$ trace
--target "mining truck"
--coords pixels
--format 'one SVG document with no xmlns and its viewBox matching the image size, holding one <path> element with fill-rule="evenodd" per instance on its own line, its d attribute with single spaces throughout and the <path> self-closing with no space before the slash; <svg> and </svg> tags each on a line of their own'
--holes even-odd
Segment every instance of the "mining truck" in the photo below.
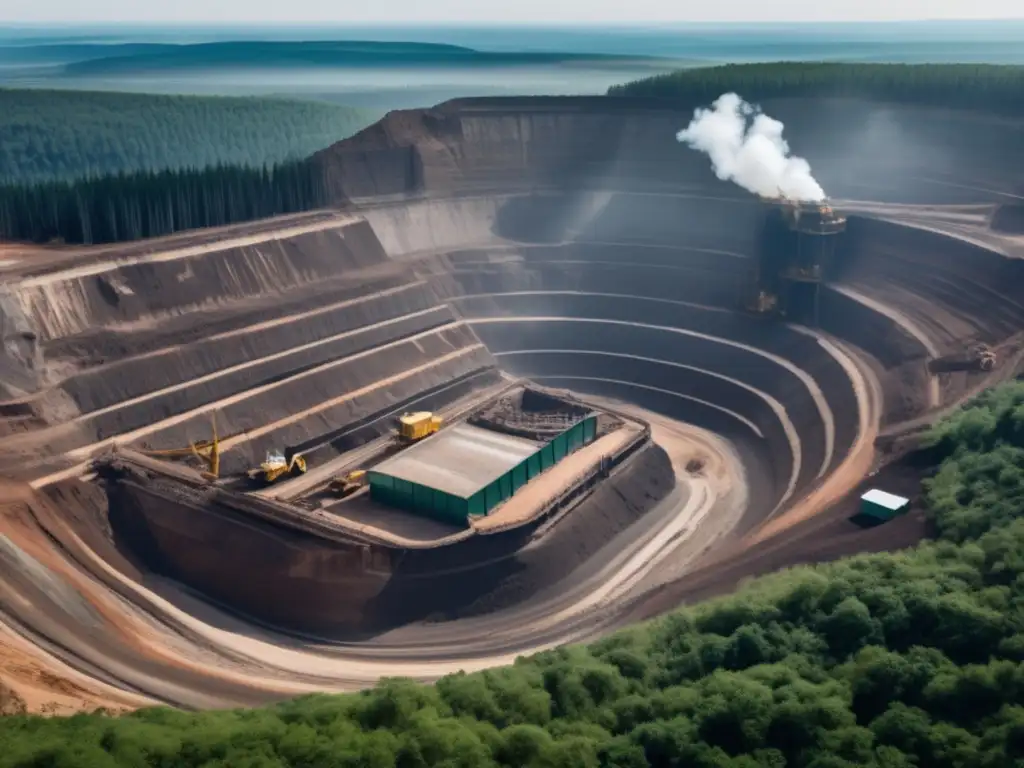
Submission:
<svg viewBox="0 0 1024 768">
<path fill-rule="evenodd" d="M 966 354 L 949 355 L 933 359 L 928 364 L 929 370 L 933 373 L 943 373 L 959 371 L 976 371 L 987 372 L 994 369 L 997 361 L 996 353 L 985 344 L 977 344 L 970 348 Z"/>
<path fill-rule="evenodd" d="M 437 432 L 442 423 L 442 418 L 427 411 L 411 413 L 405 414 L 399 418 L 399 426 L 398 437 L 403 442 L 415 442 Z"/>
<path fill-rule="evenodd" d="M 307 465 L 305 459 L 299 455 L 293 455 L 289 461 L 284 454 L 277 452 L 268 452 L 263 463 L 258 467 L 248 470 L 247 476 L 251 483 L 262 485 L 269 485 L 285 477 L 302 475 L 307 471 Z"/>
</svg>

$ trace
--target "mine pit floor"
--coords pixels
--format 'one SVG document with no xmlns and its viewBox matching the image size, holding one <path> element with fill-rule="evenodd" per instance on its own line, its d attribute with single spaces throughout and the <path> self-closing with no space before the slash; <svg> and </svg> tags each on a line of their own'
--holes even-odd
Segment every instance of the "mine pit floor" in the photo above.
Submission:
<svg viewBox="0 0 1024 768">
<path fill-rule="evenodd" d="M 278 510 L 267 509 L 269 514 L 326 526 L 338 533 L 364 538 L 401 548 L 431 548 L 449 545 L 475 534 L 490 534 L 527 524 L 549 511 L 596 471 L 601 461 L 644 439 L 648 424 L 633 416 L 617 413 L 613 415 L 598 407 L 603 416 L 597 439 L 567 456 L 525 486 L 486 517 L 472 519 L 467 527 L 452 526 L 375 502 L 365 489 L 345 499 L 335 498 L 326 487 L 332 479 L 357 468 L 368 469 L 386 457 L 396 455 L 394 437 L 383 437 L 312 469 L 304 475 L 258 490 L 248 490 L 243 477 L 221 477 L 215 484 L 222 489 L 241 493 Z M 192 467 L 148 457 L 123 447 L 118 453 L 122 459 L 146 471 L 158 481 L 170 483 L 169 487 L 208 487 L 209 483 Z M 525 385 L 522 379 L 508 378 L 493 386 L 460 398 L 439 413 L 448 425 L 458 425 L 468 415 L 510 390 Z"/>
<path fill-rule="evenodd" d="M 570 491 L 585 474 L 596 467 L 603 456 L 615 453 L 642 436 L 645 426 L 636 422 L 629 422 L 569 455 L 529 483 L 487 516 L 472 520 L 468 529 L 445 524 L 375 502 L 365 492 L 321 507 L 319 514 L 330 514 L 336 521 L 375 538 L 401 546 L 414 542 L 420 545 L 444 546 L 453 543 L 472 533 L 486 534 L 520 526 L 530 522 L 548 509 L 551 501 Z"/>
<path fill-rule="evenodd" d="M 489 534 L 527 524 L 550 508 L 552 501 L 570 492 L 584 476 L 596 468 L 603 457 L 614 454 L 644 436 L 645 425 L 639 421 L 627 420 L 620 426 L 566 457 L 522 488 L 488 516 L 472 520 L 468 528 L 461 528 L 434 521 L 375 502 L 364 492 L 346 499 L 324 503 L 313 513 L 318 516 L 328 515 L 335 523 L 397 546 L 442 546 L 450 544 L 474 533 Z M 352 466 L 351 456 L 339 457 L 338 462 Z"/>
</svg>

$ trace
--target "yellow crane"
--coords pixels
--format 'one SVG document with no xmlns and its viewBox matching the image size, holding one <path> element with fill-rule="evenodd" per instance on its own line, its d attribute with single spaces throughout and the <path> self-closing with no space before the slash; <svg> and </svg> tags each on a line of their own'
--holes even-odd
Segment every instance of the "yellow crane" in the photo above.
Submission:
<svg viewBox="0 0 1024 768">
<path fill-rule="evenodd" d="M 215 416 L 211 416 L 211 439 L 191 442 L 187 448 L 156 450 L 140 449 L 138 452 L 150 457 L 160 459 L 177 459 L 194 456 L 200 460 L 207 468 L 201 473 L 206 479 L 215 480 L 219 478 L 220 462 L 220 443 L 217 431 Z"/>
<path fill-rule="evenodd" d="M 303 474 L 307 471 L 307 463 L 301 455 L 293 455 L 289 461 L 282 452 L 269 451 L 263 463 L 258 467 L 248 470 L 247 476 L 251 482 L 264 485 L 269 485 L 287 476 L 297 476 Z"/>
</svg>

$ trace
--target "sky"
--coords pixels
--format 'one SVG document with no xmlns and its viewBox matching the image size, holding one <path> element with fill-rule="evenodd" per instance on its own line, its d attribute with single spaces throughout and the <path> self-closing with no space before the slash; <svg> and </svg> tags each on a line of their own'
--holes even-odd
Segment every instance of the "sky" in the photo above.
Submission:
<svg viewBox="0 0 1024 768">
<path fill-rule="evenodd" d="M 312 23 L 355 24 L 391 22 L 398 24 L 426 23 L 431 24 L 465 23 L 480 24 L 631 24 L 700 21 L 882 21 L 891 20 L 1024 18 L 1024 3 L 1020 0 L 773 0 L 691 0 L 682 3 L 669 0 L 519 0 L 500 2 L 484 0 L 391 0 L 376 3 L 359 0 L 173 0 L 169 2 L 117 0 L 0 0 L 0 23 L 53 23 L 60 24 L 126 22 L 145 23 Z"/>
</svg>

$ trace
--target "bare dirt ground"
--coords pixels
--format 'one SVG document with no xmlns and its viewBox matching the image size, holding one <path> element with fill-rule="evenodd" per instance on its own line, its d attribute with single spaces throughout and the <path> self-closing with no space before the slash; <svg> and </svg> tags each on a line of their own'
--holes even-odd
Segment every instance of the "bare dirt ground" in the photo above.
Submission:
<svg viewBox="0 0 1024 768">
<path fill-rule="evenodd" d="M 915 545 L 932 533 L 920 498 L 921 468 L 904 461 L 886 467 L 854 484 L 844 496 L 829 503 L 815 515 L 792 521 L 784 536 L 757 536 L 729 544 L 708 555 L 692 572 L 673 582 L 638 598 L 630 610 L 620 619 L 623 624 L 654 617 L 681 604 L 695 602 L 730 593 L 749 579 L 795 565 L 827 562 L 853 554 L 899 550 Z M 885 524 L 863 529 L 848 519 L 858 511 L 860 493 L 875 486 L 912 498 L 912 507 L 908 513 Z"/>
<path fill-rule="evenodd" d="M 122 711 L 153 703 L 148 697 L 119 690 L 75 669 L 12 629 L 5 611 L 0 610 L 0 684 L 14 693 L 14 713 L 19 709 L 18 701 L 29 712 L 44 714 L 68 714 L 102 708 L 112 711 Z M 25 485 L 0 480 L 0 518 L 3 532 L 0 536 L 4 551 L 0 559 L 9 563 L 12 556 L 16 558 L 29 556 L 25 543 L 40 538 L 41 532 L 31 519 L 35 507 L 47 504 Z"/>
<path fill-rule="evenodd" d="M 56 658 L 45 654 L 0 623 L 0 714 L 16 714 L 23 712 L 50 715 L 68 715 L 102 709 L 114 713 L 125 712 L 153 702 L 143 697 L 132 696 L 112 688 L 100 685 L 65 665 Z M 11 698 L 4 703 L 4 687 Z"/>
<path fill-rule="evenodd" d="M 705 504 L 683 523 L 684 527 L 678 537 L 670 543 L 661 563 L 654 563 L 632 587 L 631 594 L 640 594 L 679 577 L 688 571 L 698 559 L 732 534 L 742 520 L 751 492 L 741 458 L 730 444 L 717 435 L 645 410 L 629 404 L 601 398 L 590 398 L 597 402 L 604 402 L 621 412 L 645 419 L 651 426 L 653 440 L 666 451 L 678 477 L 682 479 L 698 478 L 707 484 L 708 495 Z"/>
</svg>

